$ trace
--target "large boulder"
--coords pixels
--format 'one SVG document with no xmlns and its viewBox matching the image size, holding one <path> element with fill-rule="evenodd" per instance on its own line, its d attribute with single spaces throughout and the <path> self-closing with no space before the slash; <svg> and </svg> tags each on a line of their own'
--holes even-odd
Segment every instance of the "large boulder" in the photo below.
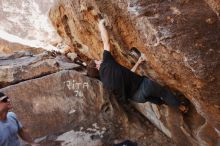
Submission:
<svg viewBox="0 0 220 146">
<path fill-rule="evenodd" d="M 20 43 L 15 43 L 0 39 L 0 54 L 13 54 L 14 52 L 21 51 L 30 51 L 34 54 L 38 54 L 43 52 L 44 50 L 40 48 L 35 48 L 19 44 Z"/>
<path fill-rule="evenodd" d="M 81 73 L 74 71 L 69 71 L 65 70 L 42 77 L 22 82 L 18 84 L 9 86 L 0 90 L 10 97 L 14 106 L 14 112 L 17 113 L 18 117 L 29 130 L 32 135 L 40 141 L 42 145 L 49 146 L 59 142 L 63 145 L 76 146 L 90 146 L 111 145 L 114 140 L 127 139 L 137 142 L 140 146 L 151 145 L 157 146 L 162 145 L 174 145 L 171 141 L 156 128 L 151 124 L 142 116 L 135 111 L 128 107 L 127 108 L 123 108 L 119 105 L 114 97 L 103 89 L 101 82 L 95 79 L 89 78 Z"/>
<path fill-rule="evenodd" d="M 79 68 L 79 65 L 75 64 L 70 60 L 64 56 L 52 56 L 52 54 L 46 51 L 40 54 L 35 55 L 31 53 L 33 52 L 27 51 L 21 51 L 11 54 L 4 54 L 0 55 L 0 88 L 4 87 L 8 85 L 17 83 L 22 81 L 40 77 L 43 76 L 56 72 L 60 70 L 69 69 L 74 69 Z"/>
<path fill-rule="evenodd" d="M 101 59 L 102 53 L 102 44 L 97 25 L 97 20 L 95 15 L 99 14 L 107 20 L 108 29 L 111 41 L 113 55 L 119 63 L 129 68 L 134 63 L 134 59 L 129 55 L 127 50 L 134 46 L 138 48 L 147 56 L 148 60 L 146 64 L 142 66 L 141 73 L 181 93 L 191 101 L 191 108 L 188 114 L 182 115 L 175 110 L 164 106 L 158 107 L 153 105 L 143 104 L 136 105 L 137 109 L 149 118 L 159 128 L 170 137 L 179 145 L 219 145 L 220 127 L 220 102 L 219 98 L 220 84 L 219 48 L 220 44 L 220 22 L 217 13 L 219 6 L 218 0 L 211 0 L 203 1 L 199 0 L 187 1 L 188 0 L 176 1 L 169 1 L 159 0 L 155 1 L 133 0 L 124 1 L 118 0 L 104 0 L 100 1 L 90 0 L 81 0 L 77 1 L 71 0 L 60 0 L 54 8 L 50 12 L 50 17 L 54 26 L 57 28 L 57 31 L 74 50 L 89 58 Z"/>
</svg>

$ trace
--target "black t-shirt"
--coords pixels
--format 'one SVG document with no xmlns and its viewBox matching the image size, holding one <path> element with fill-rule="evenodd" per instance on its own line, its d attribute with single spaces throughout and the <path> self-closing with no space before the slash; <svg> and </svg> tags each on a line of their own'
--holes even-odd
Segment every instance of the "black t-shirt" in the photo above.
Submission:
<svg viewBox="0 0 220 146">
<path fill-rule="evenodd" d="M 115 61 L 113 57 L 109 51 L 104 50 L 103 55 L 103 61 L 100 67 L 99 74 L 100 74 L 100 78 L 105 88 L 113 92 L 119 96 L 124 99 L 132 97 L 137 90 L 141 83 L 143 79 L 143 77 L 138 75 L 134 73 L 128 69 L 122 66 Z"/>
</svg>

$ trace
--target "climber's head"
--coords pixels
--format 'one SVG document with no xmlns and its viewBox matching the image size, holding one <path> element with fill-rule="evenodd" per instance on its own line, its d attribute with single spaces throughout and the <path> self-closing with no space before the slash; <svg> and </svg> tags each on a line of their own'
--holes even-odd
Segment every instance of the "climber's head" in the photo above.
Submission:
<svg viewBox="0 0 220 146">
<path fill-rule="evenodd" d="M 102 62 L 103 61 L 95 60 L 91 60 L 89 64 L 87 66 L 87 75 L 90 77 L 98 78 L 99 76 L 99 69 Z"/>
</svg>

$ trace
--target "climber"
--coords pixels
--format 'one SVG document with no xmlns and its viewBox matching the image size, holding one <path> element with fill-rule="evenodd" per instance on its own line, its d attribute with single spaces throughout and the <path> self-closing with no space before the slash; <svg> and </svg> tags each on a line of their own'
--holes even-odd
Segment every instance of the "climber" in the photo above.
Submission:
<svg viewBox="0 0 220 146">
<path fill-rule="evenodd" d="M 12 105 L 10 101 L 10 98 L 5 95 L 4 93 L 0 92 L 0 146 L 21 146 L 18 136 L 19 134 L 20 138 L 27 142 L 32 146 L 40 146 L 37 144 L 35 144 L 30 136 L 29 132 L 28 134 L 26 127 L 25 129 L 18 120 L 15 113 L 9 111 L 12 107 Z"/>
<path fill-rule="evenodd" d="M 105 27 L 105 19 L 100 20 L 98 25 L 103 43 L 104 47 L 103 57 L 103 61 L 93 60 L 88 64 L 87 68 L 87 72 L 88 76 L 93 77 L 99 77 L 102 82 L 104 87 L 112 92 L 122 99 L 125 100 L 129 99 L 134 101 L 140 103 L 150 102 L 158 105 L 165 104 L 173 107 L 178 108 L 184 113 L 188 111 L 188 104 L 186 99 L 182 100 L 174 96 L 174 94 L 170 91 L 157 83 L 146 77 L 143 77 L 139 75 L 134 73 L 137 68 L 145 59 L 144 55 L 142 53 L 137 62 L 131 70 L 127 69 L 116 62 L 110 52 L 110 45 L 108 33 Z M 132 53 L 138 55 L 137 51 L 133 51 Z"/>
</svg>

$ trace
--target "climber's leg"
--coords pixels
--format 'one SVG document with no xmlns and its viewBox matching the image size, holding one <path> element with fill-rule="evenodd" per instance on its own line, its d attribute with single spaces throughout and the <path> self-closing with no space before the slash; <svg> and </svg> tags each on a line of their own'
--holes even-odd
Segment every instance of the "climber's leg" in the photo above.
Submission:
<svg viewBox="0 0 220 146">
<path fill-rule="evenodd" d="M 160 105 L 164 103 L 164 102 L 161 98 L 161 96 L 152 96 L 151 94 L 153 89 L 152 88 L 151 84 L 151 80 L 147 79 L 149 78 L 144 78 L 141 84 L 136 92 L 130 99 L 140 103 L 150 102 L 156 104 Z"/>
<path fill-rule="evenodd" d="M 131 99 L 132 100 L 143 103 L 148 101 L 159 105 L 165 103 L 170 106 L 177 107 L 180 105 L 180 101 L 179 99 L 175 97 L 173 93 L 167 89 L 163 87 L 157 83 L 145 77 L 136 93 L 135 94 Z"/>
<path fill-rule="evenodd" d="M 159 105 L 165 104 L 165 102 L 160 98 L 162 97 L 148 97 L 147 100 L 149 102 Z"/>
<path fill-rule="evenodd" d="M 179 107 L 181 103 L 180 99 L 179 99 L 176 97 L 175 96 L 171 91 L 155 82 L 151 80 L 148 81 L 148 86 L 149 96 L 152 97 L 161 97 L 161 98 L 167 105 L 175 107 Z"/>
</svg>

